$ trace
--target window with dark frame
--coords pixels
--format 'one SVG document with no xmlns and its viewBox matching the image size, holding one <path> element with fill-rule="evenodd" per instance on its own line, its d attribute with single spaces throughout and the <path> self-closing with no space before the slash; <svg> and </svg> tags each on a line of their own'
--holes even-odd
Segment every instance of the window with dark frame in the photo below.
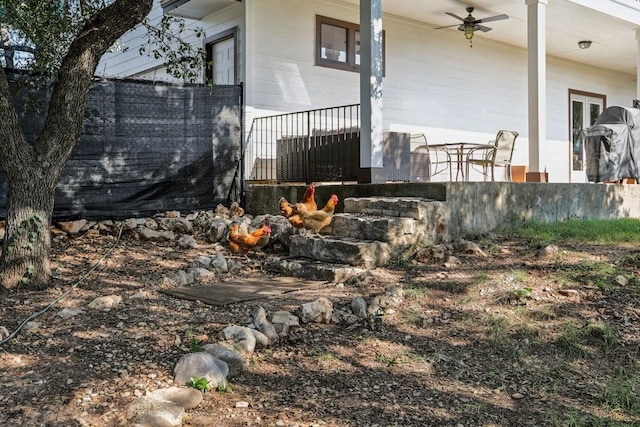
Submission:
<svg viewBox="0 0 640 427">
<path fill-rule="evenodd" d="M 316 65 L 356 72 L 360 72 L 360 36 L 359 25 L 323 16 L 316 15 Z M 384 56 L 385 35 L 383 30 L 383 75 L 384 73 Z"/>
</svg>

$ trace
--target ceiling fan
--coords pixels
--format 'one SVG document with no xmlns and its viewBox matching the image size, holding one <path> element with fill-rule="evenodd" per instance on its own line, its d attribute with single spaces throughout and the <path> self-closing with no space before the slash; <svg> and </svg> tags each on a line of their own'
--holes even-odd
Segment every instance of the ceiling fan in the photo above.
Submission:
<svg viewBox="0 0 640 427">
<path fill-rule="evenodd" d="M 475 31 L 487 32 L 493 29 L 480 24 L 492 21 L 507 19 L 510 17 L 506 14 L 502 14 L 480 19 L 477 19 L 471 15 L 475 7 L 467 7 L 468 16 L 465 19 L 451 12 L 444 12 L 447 14 L 463 22 L 461 24 L 457 24 L 434 28 L 439 29 L 448 28 L 457 26 L 459 30 L 464 32 L 466 39 L 470 41 L 471 46 L 473 35 Z"/>
</svg>

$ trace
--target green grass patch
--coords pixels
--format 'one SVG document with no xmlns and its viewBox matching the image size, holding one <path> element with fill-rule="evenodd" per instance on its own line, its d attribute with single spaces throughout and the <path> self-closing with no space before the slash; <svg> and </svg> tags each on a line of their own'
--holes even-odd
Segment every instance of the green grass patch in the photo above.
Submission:
<svg viewBox="0 0 640 427">
<path fill-rule="evenodd" d="M 487 335 L 493 338 L 500 338 L 505 336 L 510 326 L 510 322 L 508 318 L 500 315 L 491 314 L 483 317 L 483 322 L 485 323 L 486 327 L 485 331 Z"/>
<path fill-rule="evenodd" d="M 556 344 L 566 356 L 572 359 L 584 358 L 587 354 L 587 351 L 583 344 L 583 335 L 580 328 L 574 322 L 567 322 L 562 325 L 560 334 L 556 340 Z"/>
<path fill-rule="evenodd" d="M 550 411 L 547 416 L 547 421 L 546 425 L 550 427 L 637 427 L 638 423 L 629 423 L 621 421 L 597 417 L 574 408 L 558 410 Z"/>
<path fill-rule="evenodd" d="M 610 327 L 604 323 L 594 322 L 590 322 L 581 327 L 572 322 L 566 322 L 561 327 L 561 332 L 556 341 L 556 345 L 570 358 L 574 359 L 586 357 L 590 352 L 590 348 L 596 347 L 607 353 L 618 346 L 618 340 Z"/>
<path fill-rule="evenodd" d="M 375 360 L 386 365 L 388 367 L 394 366 L 398 364 L 399 362 L 398 358 L 396 357 L 387 356 L 380 353 L 376 353 Z"/>
<path fill-rule="evenodd" d="M 529 310 L 527 313 L 528 317 L 536 321 L 549 321 L 555 319 L 557 316 L 556 311 L 556 307 L 548 305 L 540 307 L 536 310 Z"/>
<path fill-rule="evenodd" d="M 477 283 L 485 283 L 489 281 L 490 279 L 490 277 L 488 273 L 484 271 L 478 271 L 474 276 L 474 282 Z"/>
<path fill-rule="evenodd" d="M 526 283 L 530 280 L 530 276 L 526 271 L 520 270 L 511 270 L 510 272 L 506 274 L 505 279 L 507 282 L 512 283 L 521 284 Z"/>
<path fill-rule="evenodd" d="M 587 260 L 574 264 L 566 264 L 560 267 L 564 269 L 564 274 L 568 280 L 581 283 L 588 285 L 597 287 L 604 292 L 609 292 L 614 288 L 615 278 L 618 272 L 615 267 L 609 263 Z"/>
<path fill-rule="evenodd" d="M 626 414 L 634 416 L 640 414 L 640 382 L 638 377 L 635 373 L 631 373 L 623 368 L 619 368 L 616 377 L 607 381 L 604 392 L 605 405 L 610 409 L 623 411 Z"/>
<path fill-rule="evenodd" d="M 404 293 L 406 297 L 416 302 L 420 302 L 428 296 L 428 289 L 425 285 L 420 283 L 413 282 L 408 284 L 404 286 Z"/>
<path fill-rule="evenodd" d="M 505 291 L 499 294 L 497 301 L 498 303 L 507 305 L 510 304 L 521 305 L 525 305 L 528 298 L 530 298 L 532 292 L 532 288 L 528 287 L 523 287 Z"/>
<path fill-rule="evenodd" d="M 510 224 L 500 230 L 500 234 L 512 237 L 526 238 L 544 245 L 556 242 L 578 242 L 594 244 L 631 243 L 640 243 L 640 220 L 636 219 L 625 218 L 610 220 L 591 220 L 571 219 L 564 221 L 552 223 L 545 223 L 534 221 L 522 221 Z"/>
</svg>

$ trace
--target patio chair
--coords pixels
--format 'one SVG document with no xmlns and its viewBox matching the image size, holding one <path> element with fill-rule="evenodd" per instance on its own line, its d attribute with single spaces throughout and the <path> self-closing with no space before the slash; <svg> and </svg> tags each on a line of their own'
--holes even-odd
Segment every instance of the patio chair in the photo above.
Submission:
<svg viewBox="0 0 640 427">
<path fill-rule="evenodd" d="M 421 144 L 411 151 L 412 161 L 412 181 L 430 181 L 431 177 L 441 173 L 449 169 L 450 180 L 452 180 L 451 157 L 449 152 L 439 149 L 434 149 L 428 145 L 425 133 L 410 134 L 411 143 L 412 147 L 416 143 Z M 425 161 L 427 163 L 425 171 L 424 165 Z M 421 170 L 416 170 L 418 168 Z"/>
<path fill-rule="evenodd" d="M 482 146 L 476 149 L 472 148 L 466 153 L 466 178 L 468 181 L 470 169 L 473 169 L 482 173 L 485 182 L 490 172 L 491 181 L 495 181 L 495 167 L 505 167 L 505 176 L 507 181 L 512 181 L 511 172 L 511 162 L 516 139 L 519 135 L 517 131 L 500 130 L 497 134 L 495 140 L 489 142 L 493 147 Z"/>
</svg>

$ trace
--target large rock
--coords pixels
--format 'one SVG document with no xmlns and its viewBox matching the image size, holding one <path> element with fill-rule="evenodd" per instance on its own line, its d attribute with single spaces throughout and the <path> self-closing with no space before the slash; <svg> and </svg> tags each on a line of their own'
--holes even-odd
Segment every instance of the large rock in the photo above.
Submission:
<svg viewBox="0 0 640 427">
<path fill-rule="evenodd" d="M 130 425 L 145 427 L 174 427 L 181 426 L 185 411 L 184 407 L 179 404 L 167 401 L 160 400 L 154 397 L 148 396 L 144 396 L 133 401 L 127 408 L 127 413 L 129 417 Z"/>
<path fill-rule="evenodd" d="M 94 309 L 99 309 L 99 310 L 116 308 L 118 306 L 122 303 L 122 297 L 118 295 L 111 295 L 105 296 L 95 298 L 92 302 L 89 303 L 88 307 Z"/>
<path fill-rule="evenodd" d="M 196 408 L 203 400 L 203 394 L 198 390 L 193 388 L 183 387 L 174 387 L 176 386 L 167 388 L 155 390 L 151 392 L 147 392 L 147 396 L 158 400 L 171 402 L 179 405 L 186 409 Z"/>
<path fill-rule="evenodd" d="M 185 385 L 189 383 L 192 378 L 206 378 L 214 389 L 219 386 L 226 387 L 226 380 L 229 370 L 228 365 L 223 361 L 215 357 L 207 352 L 203 351 L 201 352 L 185 354 L 179 360 L 174 370 L 174 383 L 181 385 Z"/>
<path fill-rule="evenodd" d="M 269 345 L 269 340 L 266 335 L 257 330 L 241 326 L 230 325 L 223 329 L 220 334 L 222 339 L 231 342 L 245 354 L 251 354 L 254 352 L 256 345 L 259 345 L 265 347 Z"/>
<path fill-rule="evenodd" d="M 231 377 L 235 376 L 245 370 L 247 363 L 243 356 L 232 346 L 226 343 L 214 343 L 212 344 L 208 344 L 204 346 L 204 350 L 215 357 L 227 363 L 229 370 L 228 376 Z"/>
<path fill-rule="evenodd" d="M 73 221 L 57 222 L 58 227 L 68 234 L 70 235 L 74 235 L 80 232 L 87 223 L 87 221 L 83 219 L 79 220 Z"/>
<path fill-rule="evenodd" d="M 257 329 L 263 333 L 269 340 L 269 344 L 273 344 L 278 340 L 279 336 L 273 324 L 267 320 L 266 312 L 262 306 L 253 309 L 251 315 L 252 313 L 253 322 Z"/>
<path fill-rule="evenodd" d="M 301 308 L 301 321 L 304 323 L 330 323 L 332 318 L 333 306 L 332 302 L 328 299 L 324 297 L 320 297 L 315 301 L 303 304 Z"/>
<path fill-rule="evenodd" d="M 175 240 L 175 236 L 174 232 L 169 230 L 159 231 L 149 229 L 146 226 L 139 229 L 139 234 L 143 240 L 162 241 L 171 241 Z"/>
</svg>

